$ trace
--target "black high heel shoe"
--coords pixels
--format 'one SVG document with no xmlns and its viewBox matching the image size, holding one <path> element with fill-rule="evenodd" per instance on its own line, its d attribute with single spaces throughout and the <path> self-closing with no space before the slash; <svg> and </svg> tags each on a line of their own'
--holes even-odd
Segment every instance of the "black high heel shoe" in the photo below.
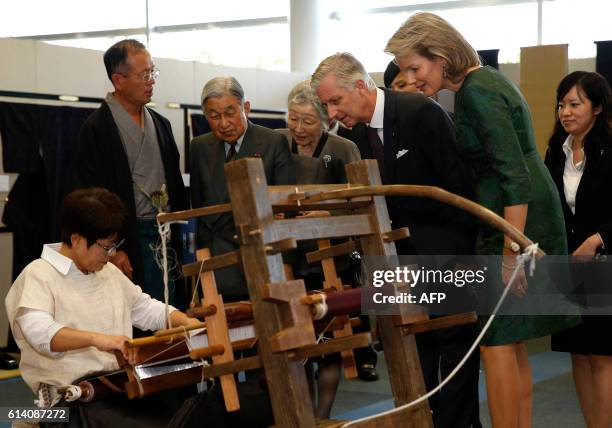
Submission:
<svg viewBox="0 0 612 428">
<path fill-rule="evenodd" d="M 0 369 L 7 370 L 13 370 L 18 368 L 19 364 L 17 360 L 7 353 L 2 351 L 0 351 Z"/>
</svg>

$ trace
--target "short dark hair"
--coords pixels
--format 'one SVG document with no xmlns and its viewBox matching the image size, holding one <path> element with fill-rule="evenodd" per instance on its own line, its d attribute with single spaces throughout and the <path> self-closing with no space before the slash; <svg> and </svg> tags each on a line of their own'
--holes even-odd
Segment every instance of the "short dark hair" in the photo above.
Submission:
<svg viewBox="0 0 612 428">
<path fill-rule="evenodd" d="M 594 154 L 598 151 L 600 144 L 608 144 L 612 135 L 612 96 L 611 89 L 606 79 L 600 74 L 595 72 L 579 71 L 575 71 L 564 77 L 557 88 L 557 101 L 555 113 L 556 119 L 553 134 L 549 141 L 549 146 L 558 153 L 560 153 L 561 148 L 568 134 L 564 129 L 559 118 L 557 105 L 574 86 L 576 86 L 580 96 L 586 96 L 591 103 L 593 108 L 601 107 L 601 112 L 596 116 L 594 125 L 585 137 L 584 142 L 584 150 L 587 157 Z"/>
<path fill-rule="evenodd" d="M 106 189 L 92 187 L 71 191 L 64 199 L 60 211 L 60 229 L 62 242 L 71 247 L 71 235 L 75 233 L 81 235 L 87 240 L 88 246 L 92 245 L 96 240 L 110 237 L 116 234 L 118 239 L 122 238 L 127 220 L 127 212 L 122 202 L 116 194 Z"/>
<path fill-rule="evenodd" d="M 104 54 L 104 62 L 108 78 L 112 81 L 112 74 L 121 68 L 125 69 L 127 66 L 127 59 L 130 52 L 135 51 L 146 50 L 145 46 L 137 40 L 133 39 L 126 39 L 113 44 Z"/>
<path fill-rule="evenodd" d="M 398 65 L 397 65 L 394 60 L 390 61 L 385 71 L 383 76 L 384 86 L 387 88 L 391 88 L 391 83 L 392 85 L 393 81 L 400 72 L 400 69 Z"/>
</svg>

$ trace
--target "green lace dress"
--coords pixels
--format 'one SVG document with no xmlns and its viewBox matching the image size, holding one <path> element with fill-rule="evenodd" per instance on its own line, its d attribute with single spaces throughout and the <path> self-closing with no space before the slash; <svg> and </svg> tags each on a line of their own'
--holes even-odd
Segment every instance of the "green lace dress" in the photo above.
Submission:
<svg viewBox="0 0 612 428">
<path fill-rule="evenodd" d="M 456 95 L 454 115 L 459 149 L 462 158 L 473 169 L 477 184 L 477 202 L 502 216 L 504 207 L 522 204 L 528 204 L 525 234 L 548 254 L 567 254 L 567 247 L 563 216 L 558 193 L 551 177 L 536 149 L 530 113 L 526 102 L 516 87 L 496 70 L 487 66 L 470 72 Z M 553 285 L 547 268 L 536 269 L 535 278 L 528 278 L 529 290 L 525 298 L 519 299 L 509 294 L 505 308 L 514 305 L 507 313 L 521 313 L 525 315 L 504 315 L 496 318 L 481 343 L 487 345 L 499 345 L 544 336 L 579 323 L 580 319 L 570 307 L 565 311 L 538 310 L 538 305 L 544 302 Z M 500 255 L 503 248 L 503 234 L 489 225 L 480 223 L 476 254 L 487 255 Z M 502 286 L 501 281 L 497 284 L 487 284 L 487 287 L 496 287 L 495 300 L 501 292 Z M 499 262 L 493 268 L 499 272 Z M 532 315 L 537 313 L 548 313 L 548 315 Z"/>
</svg>

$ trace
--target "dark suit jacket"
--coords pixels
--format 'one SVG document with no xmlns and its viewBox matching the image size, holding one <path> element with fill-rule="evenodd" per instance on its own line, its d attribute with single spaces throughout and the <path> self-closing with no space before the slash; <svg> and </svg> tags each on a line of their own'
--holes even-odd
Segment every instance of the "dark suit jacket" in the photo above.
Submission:
<svg viewBox="0 0 612 428">
<path fill-rule="evenodd" d="M 225 159 L 224 143 L 216 138 L 212 132 L 192 139 L 190 147 L 190 183 L 191 201 L 194 208 L 230 202 L 224 169 Z M 258 157 L 262 159 L 268 185 L 295 184 L 295 179 L 289 147 L 284 136 L 274 131 L 249 122 L 241 147 L 235 158 Z M 200 217 L 198 221 L 198 248 L 209 247 L 213 256 L 236 250 L 238 246 L 234 238 L 235 230 L 232 216 L 227 214 Z M 226 301 L 248 298 L 244 277 L 238 268 L 232 267 L 214 271 L 218 286 Z"/>
<path fill-rule="evenodd" d="M 353 141 L 353 136 L 351 129 L 345 127 L 340 124 L 340 126 L 338 128 L 337 135 L 340 137 Z"/>
<path fill-rule="evenodd" d="M 381 175 L 384 184 L 412 184 L 437 186 L 456 194 L 473 199 L 474 186 L 472 176 L 460 160 L 455 141 L 452 120 L 438 104 L 420 94 L 400 93 L 385 89 L 384 124 L 384 170 Z M 388 197 L 387 201 L 394 228 L 409 226 L 411 234 L 411 248 L 403 241 L 398 242 L 398 253 L 439 254 L 447 255 L 460 254 L 473 254 L 476 229 L 475 220 L 469 215 L 459 210 L 431 199 L 406 197 Z M 361 123 L 352 128 L 353 138 L 364 159 L 372 159 L 373 155 L 367 136 L 366 124 Z"/>
<path fill-rule="evenodd" d="M 133 268 L 133 279 L 136 284 L 143 285 L 143 268 L 136 222 L 136 213 L 132 179 L 127 157 L 117 128 L 107 103 L 103 101 L 99 109 L 89 116 L 80 131 L 74 161 L 74 174 L 73 181 L 74 187 L 103 187 L 117 194 L 127 209 L 128 219 L 125 248 Z M 166 183 L 171 209 L 175 211 L 187 209 L 188 201 L 181 174 L 179 154 L 168 120 L 153 110 L 149 109 L 154 122 L 165 172 Z"/>
<path fill-rule="evenodd" d="M 568 241 L 568 248 L 571 253 L 589 237 L 595 233 L 599 232 L 609 253 L 612 243 L 612 183 L 612 141 L 600 142 L 587 154 L 585 168 L 577 191 L 576 198 L 575 215 L 570 209 L 566 201 L 563 178 L 566 156 L 562 149 L 562 143 L 549 148 L 546 154 L 545 162 L 557 187 L 562 204 Z"/>
</svg>

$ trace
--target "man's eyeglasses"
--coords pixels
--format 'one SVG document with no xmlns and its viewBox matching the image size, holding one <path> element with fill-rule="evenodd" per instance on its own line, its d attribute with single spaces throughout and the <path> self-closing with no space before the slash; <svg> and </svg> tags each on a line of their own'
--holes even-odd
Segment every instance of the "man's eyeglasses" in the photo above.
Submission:
<svg viewBox="0 0 612 428">
<path fill-rule="evenodd" d="M 160 72 L 159 68 L 155 67 L 149 70 L 146 70 L 137 76 L 145 82 L 146 82 L 157 79 L 159 77 L 160 73 Z"/>
<path fill-rule="evenodd" d="M 97 241 L 94 242 L 96 245 L 105 251 L 107 256 L 109 256 L 119 248 L 125 241 L 125 239 L 122 239 L 122 240 L 115 244 L 108 246 L 106 246 L 102 244 Z"/>
<path fill-rule="evenodd" d="M 139 74 L 135 74 L 136 77 L 144 82 L 148 82 L 152 80 L 156 80 L 159 76 L 160 74 L 160 70 L 156 67 L 151 68 L 153 69 L 143 71 Z M 127 77 L 130 75 L 122 73 L 120 72 L 116 72 L 126 77 Z"/>
</svg>

